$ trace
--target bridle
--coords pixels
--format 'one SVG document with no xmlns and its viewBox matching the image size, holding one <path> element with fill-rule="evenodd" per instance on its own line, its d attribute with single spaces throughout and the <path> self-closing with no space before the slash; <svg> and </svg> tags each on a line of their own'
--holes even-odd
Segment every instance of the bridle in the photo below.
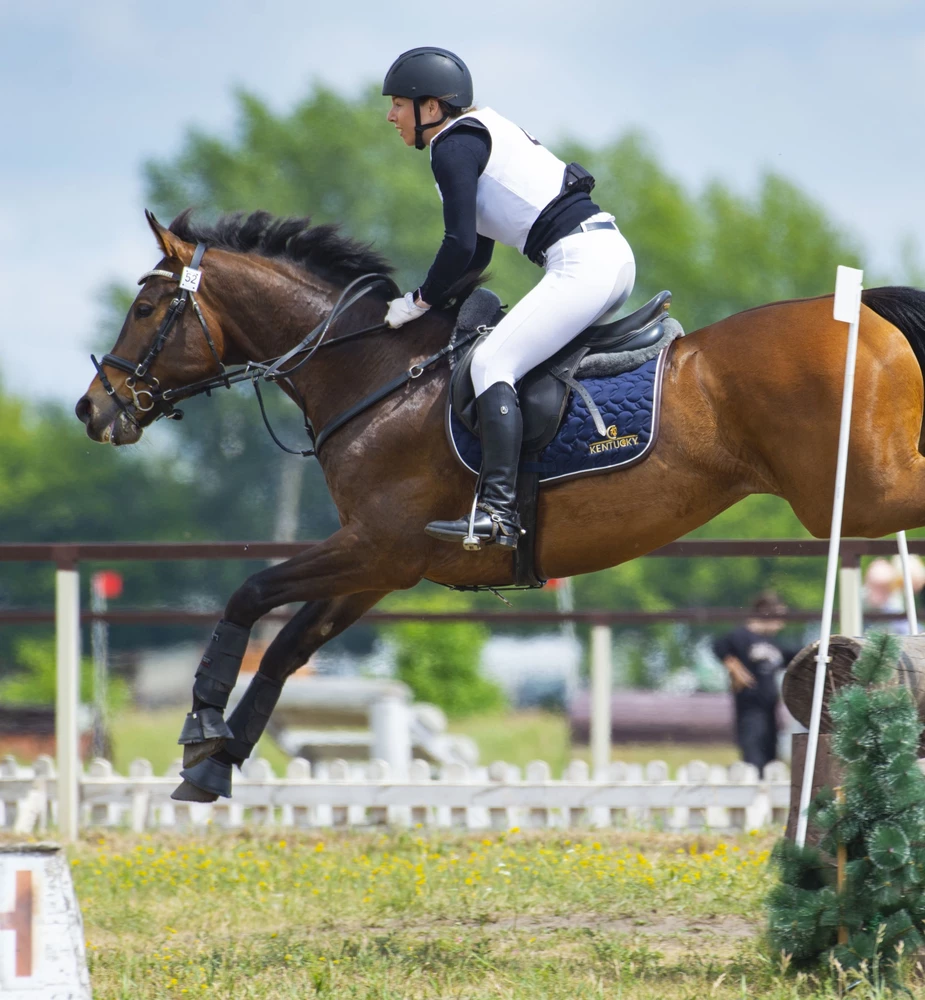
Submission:
<svg viewBox="0 0 925 1000">
<path fill-rule="evenodd" d="M 202 274 L 200 266 L 207 247 L 201 243 L 196 247 L 190 266 L 184 267 L 179 277 L 164 269 L 154 269 L 143 274 L 137 283 L 142 286 L 150 277 L 164 277 L 179 282 L 178 291 L 170 303 L 149 350 L 142 360 L 135 364 L 109 352 L 99 362 L 91 353 L 91 359 L 105 392 L 114 399 L 125 416 L 137 425 L 134 415 L 117 393 L 103 370 L 103 365 L 115 368 L 129 375 L 125 384 L 132 394 L 134 408 L 139 412 L 150 412 L 159 401 L 168 403 L 160 415 L 172 419 L 182 419 L 183 413 L 165 399 L 165 394 L 159 391 L 159 380 L 150 374 L 150 368 L 164 347 L 171 330 L 182 316 L 188 303 L 192 303 L 207 343 L 221 374 L 222 384 L 229 385 L 225 369 L 217 351 L 204 316 L 194 294 L 198 289 Z M 138 380 L 144 382 L 149 388 L 137 389 Z M 141 399 L 146 396 L 150 401 L 144 406 Z"/>
<path fill-rule="evenodd" d="M 410 380 L 416 379 L 434 364 L 475 337 L 477 332 L 451 341 L 446 347 L 401 374 L 328 422 L 317 436 L 308 417 L 304 399 L 290 378 L 324 346 L 333 346 L 388 327 L 380 323 L 330 339 L 325 339 L 333 322 L 378 285 L 385 285 L 390 296 L 399 297 L 399 289 L 390 276 L 378 273 L 361 275 L 344 288 L 329 314 L 293 348 L 279 357 L 262 362 L 248 361 L 241 367 L 230 371 L 226 369 L 216 348 L 203 313 L 195 297 L 202 279 L 201 263 L 208 246 L 198 243 L 189 266 L 184 267 L 179 276 L 165 269 L 154 269 L 143 274 L 137 282 L 142 286 L 149 278 L 160 277 L 178 282 L 178 291 L 171 301 L 149 349 L 140 362 L 135 363 L 108 352 L 99 361 L 91 354 L 91 359 L 105 392 L 114 399 L 126 419 L 139 426 L 134 414 L 118 394 L 103 370 L 106 365 L 130 375 L 125 384 L 132 395 L 135 411 L 146 413 L 160 405 L 161 411 L 156 418 L 182 419 L 183 411 L 174 407 L 174 402 L 203 394 L 211 395 L 212 390 L 247 381 L 253 385 L 263 420 L 273 441 L 285 452 L 306 457 L 315 455 L 324 440 L 350 420 Z M 189 302 L 192 306 L 218 369 L 217 373 L 185 386 L 162 390 L 157 378 L 150 374 L 150 369 L 163 348 L 172 329 L 183 316 Z M 304 428 L 312 444 L 309 449 L 293 449 L 280 442 L 269 421 L 260 388 L 260 380 L 285 384 L 302 411 Z M 140 380 L 147 388 L 137 388 Z"/>
</svg>

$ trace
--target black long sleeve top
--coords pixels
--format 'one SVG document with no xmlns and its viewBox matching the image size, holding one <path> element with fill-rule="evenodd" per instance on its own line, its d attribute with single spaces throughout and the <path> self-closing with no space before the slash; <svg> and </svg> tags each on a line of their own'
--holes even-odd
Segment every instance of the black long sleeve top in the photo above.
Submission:
<svg viewBox="0 0 925 1000">
<path fill-rule="evenodd" d="M 460 123 L 433 147 L 431 164 L 443 201 L 445 238 L 419 291 L 420 298 L 428 304 L 438 306 L 444 303 L 452 286 L 468 272 L 481 272 L 489 264 L 494 248 L 494 240 L 478 235 L 476 228 L 476 197 L 478 180 L 488 161 L 491 149 L 491 138 L 486 128 L 478 123 Z"/>
</svg>

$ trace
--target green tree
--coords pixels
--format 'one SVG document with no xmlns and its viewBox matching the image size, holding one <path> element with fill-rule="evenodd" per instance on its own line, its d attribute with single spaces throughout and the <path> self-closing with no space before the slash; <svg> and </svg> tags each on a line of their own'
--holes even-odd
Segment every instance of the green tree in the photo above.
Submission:
<svg viewBox="0 0 925 1000">
<path fill-rule="evenodd" d="M 398 678 L 408 684 L 416 700 L 439 705 L 452 719 L 502 707 L 505 700 L 500 689 L 481 675 L 479 669 L 481 649 L 489 635 L 487 627 L 476 623 L 430 624 L 423 620 L 401 623 L 387 628 L 386 634 L 394 649 Z M 395 595 L 389 605 L 394 609 L 411 606 L 416 610 L 435 612 L 459 609 L 459 602 L 445 592 L 433 592 L 421 595 Z M 466 595 L 460 595 L 463 604 L 467 603 Z"/>
</svg>

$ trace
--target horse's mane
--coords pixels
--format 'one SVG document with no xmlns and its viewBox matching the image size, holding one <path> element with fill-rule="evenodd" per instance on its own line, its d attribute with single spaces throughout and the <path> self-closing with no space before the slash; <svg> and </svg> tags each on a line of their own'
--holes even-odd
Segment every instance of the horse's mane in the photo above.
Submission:
<svg viewBox="0 0 925 1000">
<path fill-rule="evenodd" d="M 392 272 L 392 265 L 368 244 L 353 240 L 341 234 L 337 225 L 330 224 L 312 225 L 309 217 L 276 217 L 265 211 L 257 211 L 247 214 L 240 212 L 222 215 L 213 225 L 192 220 L 193 210 L 189 208 L 182 212 L 170 223 L 169 230 L 181 239 L 190 243 L 204 243 L 208 246 L 240 253 L 252 253 L 271 258 L 281 258 L 302 267 L 312 273 L 343 285 L 362 274 Z"/>
<path fill-rule="evenodd" d="M 354 240 L 341 234 L 336 224 L 312 225 L 310 217 L 276 217 L 265 211 L 229 213 L 221 216 L 211 225 L 193 220 L 193 208 L 187 208 L 170 223 L 169 230 L 187 243 L 204 243 L 208 246 L 240 253 L 254 253 L 265 257 L 280 258 L 296 264 L 311 273 L 343 285 L 361 275 L 372 273 L 393 274 L 394 267 L 369 244 Z M 446 308 L 455 312 L 461 302 L 477 287 L 487 281 L 487 275 L 466 274 L 449 291 L 451 302 Z"/>
</svg>

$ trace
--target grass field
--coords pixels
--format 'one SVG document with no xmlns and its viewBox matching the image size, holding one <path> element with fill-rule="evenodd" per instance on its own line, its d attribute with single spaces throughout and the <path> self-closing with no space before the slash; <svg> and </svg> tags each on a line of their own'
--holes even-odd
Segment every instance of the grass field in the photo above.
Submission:
<svg viewBox="0 0 925 1000">
<path fill-rule="evenodd" d="M 198 996 L 239 1000 L 294 1000 L 311 997 L 393 1000 L 436 998 L 528 1000 L 762 998 L 769 1000 L 879 996 L 867 983 L 846 994 L 828 974 L 793 974 L 764 946 L 762 901 L 770 883 L 770 835 L 754 832 L 731 839 L 638 832 L 524 833 L 465 835 L 417 830 L 377 834 L 251 832 L 201 837 L 108 835 L 85 841 L 68 852 L 82 909 L 95 1000 L 147 1000 Z"/>
</svg>

